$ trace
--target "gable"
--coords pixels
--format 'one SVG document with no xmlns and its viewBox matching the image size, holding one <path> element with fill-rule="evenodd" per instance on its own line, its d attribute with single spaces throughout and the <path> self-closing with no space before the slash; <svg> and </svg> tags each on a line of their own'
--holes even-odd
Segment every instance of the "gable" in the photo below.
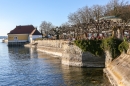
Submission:
<svg viewBox="0 0 130 86">
<path fill-rule="evenodd" d="M 43 35 L 36 29 L 34 33 L 31 35 Z"/>
</svg>

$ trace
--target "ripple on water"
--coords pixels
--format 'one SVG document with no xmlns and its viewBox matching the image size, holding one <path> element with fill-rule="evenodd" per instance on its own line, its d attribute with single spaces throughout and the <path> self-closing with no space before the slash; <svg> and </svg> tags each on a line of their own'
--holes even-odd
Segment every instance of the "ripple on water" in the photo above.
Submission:
<svg viewBox="0 0 130 86">
<path fill-rule="evenodd" d="M 60 59 L 58 59 L 51 56 L 53 55 L 48 55 L 44 53 L 38 52 L 34 49 L 27 48 L 21 47 L 7 47 L 7 45 L 0 43 L 0 65 L 0 86 L 102 86 L 100 85 L 105 86 L 104 83 L 103 71 L 102 68 L 84 68 L 70 67 L 62 65 Z"/>
</svg>

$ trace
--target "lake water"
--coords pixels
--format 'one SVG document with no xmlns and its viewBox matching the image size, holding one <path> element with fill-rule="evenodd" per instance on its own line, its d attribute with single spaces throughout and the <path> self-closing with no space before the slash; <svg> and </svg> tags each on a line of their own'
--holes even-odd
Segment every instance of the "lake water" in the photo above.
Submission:
<svg viewBox="0 0 130 86">
<path fill-rule="evenodd" d="M 69 67 L 61 64 L 61 63 L 60 59 L 56 58 L 56 57 L 39 52 L 32 48 L 18 47 L 8 47 L 6 43 L 1 43 L 1 40 L 0 42 L 0 86 L 109 86 L 109 83 L 103 73 L 103 68 L 85 68 Z"/>
</svg>

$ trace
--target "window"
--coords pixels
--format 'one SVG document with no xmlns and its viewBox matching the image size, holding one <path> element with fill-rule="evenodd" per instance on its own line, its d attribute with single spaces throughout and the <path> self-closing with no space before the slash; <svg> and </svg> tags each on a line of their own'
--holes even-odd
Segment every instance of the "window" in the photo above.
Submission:
<svg viewBox="0 0 130 86">
<path fill-rule="evenodd" d="M 14 37 L 14 40 L 18 40 L 18 37 Z"/>
</svg>

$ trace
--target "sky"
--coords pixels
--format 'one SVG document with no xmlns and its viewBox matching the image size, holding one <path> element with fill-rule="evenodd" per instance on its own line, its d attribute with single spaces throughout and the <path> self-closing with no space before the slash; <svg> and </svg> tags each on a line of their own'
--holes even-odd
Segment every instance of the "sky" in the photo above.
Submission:
<svg viewBox="0 0 130 86">
<path fill-rule="evenodd" d="M 16 26 L 21 25 L 33 25 L 39 29 L 39 27 L 43 20 L 44 21 L 51 22 L 53 25 L 58 26 L 59 26 L 64 23 L 68 21 L 68 16 L 71 12 L 72 13 L 76 12 L 79 8 L 84 8 L 82 7 L 88 6 L 90 7 L 94 5 L 105 5 L 111 0 L 0 0 L 0 36 L 7 36 L 7 32 L 8 33 L 16 27 Z"/>
</svg>

